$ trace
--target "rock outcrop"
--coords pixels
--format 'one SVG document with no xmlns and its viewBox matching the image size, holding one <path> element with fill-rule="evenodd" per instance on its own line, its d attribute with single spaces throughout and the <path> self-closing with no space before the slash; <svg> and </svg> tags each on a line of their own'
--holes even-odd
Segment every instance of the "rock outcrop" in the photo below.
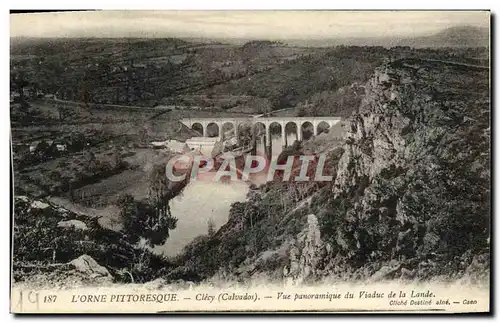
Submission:
<svg viewBox="0 0 500 323">
<path fill-rule="evenodd" d="M 128 282 L 132 280 L 143 281 L 158 274 L 158 270 L 164 267 L 165 263 L 161 258 L 134 246 L 130 244 L 122 233 L 104 228 L 99 224 L 98 218 L 76 213 L 47 201 L 35 199 L 24 196 L 16 196 L 14 200 L 15 213 L 14 225 L 13 277 L 15 282 L 26 281 L 36 284 L 40 284 L 59 281 L 70 284 L 93 284 L 108 283 L 115 280 Z M 136 262 L 149 265 L 140 267 L 146 269 L 137 269 Z M 124 275 L 120 274 L 125 270 L 128 274 Z"/>
<path fill-rule="evenodd" d="M 88 228 L 87 225 L 83 222 L 79 220 L 70 220 L 66 221 L 61 221 L 57 223 L 57 227 L 84 231 L 89 229 Z"/>
<path fill-rule="evenodd" d="M 354 268 L 369 263 L 378 263 L 386 268 L 367 271 L 367 275 L 387 276 L 384 270 L 393 267 L 395 260 L 398 273 L 406 266 L 397 263 L 417 259 L 424 263 L 428 257 L 438 257 L 431 262 L 445 262 L 470 250 L 477 252 L 486 248 L 489 235 L 489 191 L 490 175 L 489 171 L 490 141 L 489 119 L 488 70 L 441 62 L 412 59 L 406 59 L 385 64 L 376 70 L 372 78 L 366 85 L 366 94 L 358 111 L 352 115 L 344 147 L 345 152 L 339 162 L 335 184 L 332 189 L 334 199 L 331 205 L 338 205 L 341 200 L 343 208 L 326 217 L 340 217 L 342 221 L 334 221 L 337 235 L 329 240 L 337 243 L 340 253 Z M 438 265 L 433 273 L 438 274 Z"/>
<path fill-rule="evenodd" d="M 112 277 L 108 270 L 104 267 L 100 265 L 91 257 L 87 255 L 83 255 L 73 260 L 69 264 L 71 265 L 79 272 L 89 276 L 91 278 L 99 278 L 112 279 Z"/>
<path fill-rule="evenodd" d="M 284 272 L 285 276 L 289 278 L 292 283 L 298 285 L 305 281 L 316 278 L 317 276 L 317 269 L 320 259 L 323 246 L 321 239 L 318 221 L 317 217 L 313 214 L 309 214 L 307 217 L 307 223 L 305 227 L 291 243 L 289 253 L 290 263 L 289 267 L 286 267 Z"/>
</svg>

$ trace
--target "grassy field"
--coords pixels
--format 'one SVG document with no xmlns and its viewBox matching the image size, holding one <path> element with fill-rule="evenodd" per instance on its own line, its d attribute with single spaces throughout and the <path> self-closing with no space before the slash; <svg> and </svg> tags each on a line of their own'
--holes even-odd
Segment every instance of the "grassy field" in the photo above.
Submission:
<svg viewBox="0 0 500 323">
<path fill-rule="evenodd" d="M 148 179 L 149 172 L 155 164 L 161 163 L 167 161 L 170 155 L 167 153 L 159 150 L 143 149 L 137 149 L 133 155 L 124 159 L 129 163 L 131 168 L 120 173 L 106 178 L 96 183 L 90 184 L 78 189 L 75 194 L 79 197 L 76 201 L 77 203 L 102 206 L 115 203 L 117 198 L 123 194 L 130 194 L 139 200 L 147 197 L 147 192 L 149 184 Z"/>
</svg>

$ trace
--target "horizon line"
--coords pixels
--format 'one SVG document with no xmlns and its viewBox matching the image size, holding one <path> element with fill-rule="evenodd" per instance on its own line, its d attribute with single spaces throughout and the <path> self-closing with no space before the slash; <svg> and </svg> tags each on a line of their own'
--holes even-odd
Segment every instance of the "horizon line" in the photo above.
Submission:
<svg viewBox="0 0 500 323">
<path fill-rule="evenodd" d="M 315 11 L 281 11 L 107 11 L 57 12 L 30 14 L 10 14 L 10 36 L 30 38 L 168 38 L 233 39 L 270 39 L 275 40 L 306 39 L 396 38 L 409 38 L 435 34 L 447 29 L 465 27 L 489 29 L 491 13 L 487 11 Z"/>
</svg>

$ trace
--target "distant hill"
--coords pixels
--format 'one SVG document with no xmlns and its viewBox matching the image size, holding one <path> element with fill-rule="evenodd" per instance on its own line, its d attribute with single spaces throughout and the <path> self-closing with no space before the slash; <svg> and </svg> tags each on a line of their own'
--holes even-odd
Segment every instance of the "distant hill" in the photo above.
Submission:
<svg viewBox="0 0 500 323">
<path fill-rule="evenodd" d="M 135 43 L 139 42 L 157 45 L 175 44 L 179 47 L 195 44 L 199 46 L 203 44 L 208 45 L 220 45 L 218 46 L 236 45 L 240 46 L 245 45 L 252 47 L 286 46 L 307 47 L 332 47 L 341 45 L 350 46 L 382 46 L 386 47 L 401 46 L 408 46 L 420 48 L 427 47 L 435 48 L 438 47 L 488 47 L 489 43 L 489 28 L 470 26 L 453 26 L 445 29 L 435 34 L 423 36 L 403 38 L 391 36 L 383 37 L 344 37 L 293 39 L 265 39 L 229 38 L 169 38 L 165 39 L 153 37 L 149 38 L 54 38 L 10 37 L 11 55 L 24 50 L 26 46 L 42 45 L 49 43 L 71 43 L 78 39 L 82 44 L 101 42 L 104 40 L 114 43 Z"/>
<path fill-rule="evenodd" d="M 470 26 L 455 26 L 443 30 L 435 34 L 423 36 L 403 38 L 391 36 L 385 37 L 353 37 L 323 38 L 295 39 L 279 40 L 291 46 L 306 47 L 330 47 L 342 45 L 349 46 L 382 46 L 386 47 L 401 46 L 407 46 L 421 48 L 427 47 L 431 48 L 454 47 L 489 47 L 489 29 L 485 28 Z M 231 40 L 228 42 L 243 43 L 243 40 Z"/>
<path fill-rule="evenodd" d="M 489 28 L 484 28 L 469 26 L 459 26 L 448 28 L 438 33 L 433 35 L 414 38 L 403 39 L 397 44 L 402 46 L 423 47 L 489 47 Z"/>
<path fill-rule="evenodd" d="M 11 39 L 11 84 L 35 84 L 43 93 L 57 94 L 57 99 L 98 104 L 127 105 L 150 107 L 161 105 L 190 106 L 210 110 L 256 114 L 267 111 L 294 107 L 320 93 L 322 110 L 337 114 L 338 110 L 328 102 L 339 88 L 366 81 L 376 67 L 386 58 L 416 57 L 486 66 L 490 60 L 488 48 L 474 49 L 463 47 L 430 51 L 426 49 L 411 49 L 404 46 L 443 48 L 441 46 L 471 46 L 471 42 L 463 39 L 473 39 L 481 34 L 464 28 L 457 30 L 452 29 L 426 38 L 409 38 L 405 43 L 403 37 L 307 39 L 310 47 L 291 46 L 290 41 L 264 40 L 252 40 L 240 45 L 213 42 L 165 38 L 77 38 Z M 335 40 L 340 47 L 329 47 Z"/>
</svg>

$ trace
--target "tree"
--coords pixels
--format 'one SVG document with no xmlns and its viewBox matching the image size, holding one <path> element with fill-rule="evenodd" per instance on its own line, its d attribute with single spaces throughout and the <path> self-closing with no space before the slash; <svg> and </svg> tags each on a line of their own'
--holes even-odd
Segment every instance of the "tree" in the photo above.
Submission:
<svg viewBox="0 0 500 323">
<path fill-rule="evenodd" d="M 208 221 L 208 236 L 213 236 L 216 232 L 215 227 L 215 223 L 213 219 L 211 217 Z"/>
<path fill-rule="evenodd" d="M 148 197 L 151 205 L 156 208 L 159 216 L 165 215 L 169 212 L 169 208 L 168 201 L 165 197 L 168 189 L 168 185 L 164 167 L 161 165 L 155 165 L 152 170 L 149 177 L 149 182 Z"/>
<path fill-rule="evenodd" d="M 85 169 L 89 172 L 93 173 L 96 172 L 98 170 L 99 162 L 96 158 L 95 154 L 92 151 L 88 150 L 84 152 Z"/>
<path fill-rule="evenodd" d="M 82 133 L 71 132 L 70 137 L 69 141 L 70 141 L 69 145 L 71 150 L 73 151 L 77 151 L 82 150 L 85 146 L 86 142 L 85 135 Z"/>
<path fill-rule="evenodd" d="M 140 139 L 141 143 L 145 143 L 147 138 L 147 132 L 146 128 L 142 128 L 138 130 L 138 135 Z"/>
<path fill-rule="evenodd" d="M 297 118 L 298 117 L 302 117 L 306 116 L 307 113 L 306 112 L 305 106 L 301 104 L 302 105 L 297 106 L 296 111 Z"/>
<path fill-rule="evenodd" d="M 178 185 L 168 181 L 165 171 L 165 164 L 154 165 L 149 177 L 149 181 L 148 198 L 139 201 L 135 200 L 133 196 L 126 194 L 122 196 L 118 199 L 117 204 L 120 209 L 120 213 L 124 223 L 124 230 L 130 243 L 136 244 L 143 238 L 148 246 L 162 245 L 168 240 L 170 230 L 176 229 L 177 219 L 171 215 L 169 204 L 170 200 L 180 193 L 185 184 Z"/>
<path fill-rule="evenodd" d="M 11 84 L 14 84 L 22 100 L 24 97 L 24 87 L 25 87 L 29 84 L 27 80 L 26 81 L 26 76 L 24 72 L 22 71 L 18 71 L 20 72 L 14 73 L 12 75 Z"/>
<path fill-rule="evenodd" d="M 169 236 L 169 230 L 176 228 L 177 219 L 173 218 L 168 211 L 167 216 L 159 217 L 158 214 L 158 209 L 149 204 L 148 200 L 136 201 L 130 194 L 125 194 L 119 198 L 117 204 L 120 209 L 120 214 L 124 221 L 124 232 L 127 236 L 127 240 L 132 244 L 136 244 L 143 238 L 149 246 L 161 245 L 165 243 Z"/>
<path fill-rule="evenodd" d="M 114 168 L 118 168 L 122 166 L 123 160 L 121 156 L 121 152 L 119 148 L 116 146 L 114 146 L 112 151 L 113 167 Z"/>
<path fill-rule="evenodd" d="M 164 164 L 158 164 L 152 170 L 149 179 L 148 202 L 151 207 L 154 215 L 150 217 L 147 224 L 150 229 L 151 227 L 151 243 L 155 245 L 164 243 L 169 236 L 169 230 L 175 229 L 177 221 L 177 219 L 172 216 L 170 212 L 169 202 L 175 195 L 169 188 L 169 182 L 166 175 Z"/>
</svg>

